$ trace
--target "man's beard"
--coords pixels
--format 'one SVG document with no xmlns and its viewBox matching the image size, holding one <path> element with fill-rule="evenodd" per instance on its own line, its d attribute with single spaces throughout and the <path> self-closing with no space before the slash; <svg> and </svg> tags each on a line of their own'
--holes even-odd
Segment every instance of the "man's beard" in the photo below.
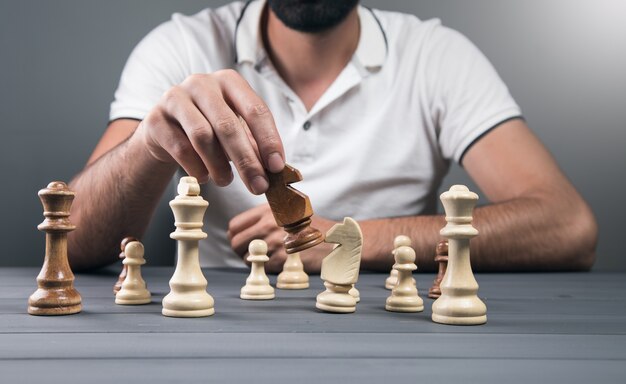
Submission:
<svg viewBox="0 0 626 384">
<path fill-rule="evenodd" d="M 312 33 L 321 32 L 333 28 L 342 22 L 354 8 L 358 3 L 358 0 L 268 0 L 269 6 L 275 14 L 284 24 L 290 28 L 301 32 Z"/>
</svg>

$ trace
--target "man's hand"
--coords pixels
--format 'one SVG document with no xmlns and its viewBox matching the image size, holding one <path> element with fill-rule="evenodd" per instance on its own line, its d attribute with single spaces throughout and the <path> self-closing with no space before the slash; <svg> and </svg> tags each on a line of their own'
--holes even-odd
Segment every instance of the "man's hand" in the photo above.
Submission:
<svg viewBox="0 0 626 384">
<path fill-rule="evenodd" d="M 255 239 L 263 239 L 268 245 L 268 255 L 270 259 L 265 265 L 267 273 L 277 273 L 281 271 L 287 255 L 284 248 L 283 243 L 286 234 L 282 228 L 277 225 L 269 205 L 265 203 L 242 213 L 232 219 L 229 224 L 228 234 L 233 250 L 243 258 L 247 255 L 249 243 Z M 316 273 L 320 271 L 322 259 L 329 253 L 333 245 L 323 243 L 308 250 L 301 252 L 301 258 L 306 271 L 310 273 Z M 336 223 L 319 217 L 312 216 L 312 225 L 324 233 Z"/>
<path fill-rule="evenodd" d="M 195 177 L 201 182 L 206 182 L 210 178 L 219 186 L 229 185 L 233 177 L 229 159 L 233 163 L 248 189 L 255 194 L 263 194 L 269 186 L 264 168 L 274 173 L 284 168 L 284 150 L 272 116 L 267 106 L 238 73 L 232 70 L 222 70 L 211 74 L 197 74 L 189 76 L 184 82 L 171 88 L 140 124 L 132 139 L 138 140 L 156 160 L 166 163 L 179 163 L 189 175 Z M 244 123 L 239 120 L 239 115 L 243 119 Z"/>
</svg>

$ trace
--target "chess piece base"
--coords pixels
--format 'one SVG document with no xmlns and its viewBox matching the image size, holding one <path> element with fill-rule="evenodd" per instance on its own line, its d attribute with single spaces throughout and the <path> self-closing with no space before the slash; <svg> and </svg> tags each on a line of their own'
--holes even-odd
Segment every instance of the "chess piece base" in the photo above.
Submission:
<svg viewBox="0 0 626 384">
<path fill-rule="evenodd" d="M 276 286 L 278 289 L 293 290 L 308 289 L 310 285 L 308 281 L 304 282 L 297 283 L 293 282 L 277 282 Z"/>
<path fill-rule="evenodd" d="M 486 315 L 471 317 L 455 317 L 451 316 L 439 315 L 433 313 L 432 318 L 434 322 L 443 324 L 452 325 L 478 325 L 485 324 L 487 320 L 487 316 Z"/>
<path fill-rule="evenodd" d="M 454 325 L 477 325 L 486 323 L 487 318 L 486 315 L 487 310 L 485 304 L 476 296 L 472 296 L 452 298 L 447 294 L 442 294 L 442 296 L 433 303 L 432 310 L 432 319 L 434 322 Z"/>
<path fill-rule="evenodd" d="M 28 312 L 30 315 L 43 316 L 58 316 L 75 314 L 81 312 L 82 308 L 82 304 L 76 304 L 78 305 L 47 307 L 42 307 L 28 306 Z"/>
<path fill-rule="evenodd" d="M 214 300 L 206 291 L 202 291 L 199 293 L 195 293 L 191 295 L 177 295 L 174 297 L 171 293 L 165 296 L 162 302 L 163 307 L 162 312 L 163 316 L 176 317 L 204 317 L 213 315 L 215 313 L 214 306 Z"/>
<path fill-rule="evenodd" d="M 356 311 L 356 306 L 357 302 L 354 297 L 347 293 L 337 293 L 325 291 L 321 293 L 317 296 L 316 304 L 316 308 L 327 312 L 338 313 L 352 313 Z"/>
<path fill-rule="evenodd" d="M 171 317 L 188 318 L 207 317 L 213 315 L 215 312 L 214 308 L 205 309 L 199 310 L 172 310 L 164 308 L 163 307 L 162 314 L 165 316 Z"/>
<path fill-rule="evenodd" d="M 325 237 L 321 236 L 313 239 L 306 242 L 301 242 L 297 239 L 293 240 L 291 239 L 285 241 L 286 252 L 291 254 L 303 251 L 313 247 L 323 242 Z M 289 245 L 286 244 L 289 242 Z"/>
<path fill-rule="evenodd" d="M 385 309 L 392 312 L 422 312 L 424 309 L 423 301 L 420 297 L 411 298 L 389 297 L 386 302 Z"/>
<path fill-rule="evenodd" d="M 287 233 L 284 242 L 285 249 L 288 254 L 291 254 L 303 251 L 321 243 L 324 241 L 324 235 L 318 230 L 310 226 L 311 222 L 310 218 L 307 218 L 297 223 L 284 226 L 284 228 Z"/>
<path fill-rule="evenodd" d="M 290 289 L 294 290 L 301 289 L 305 289 L 309 288 L 309 278 L 307 274 L 302 271 L 298 272 L 290 271 L 283 271 L 278 275 L 276 287 L 280 289 Z"/>
<path fill-rule="evenodd" d="M 151 296 L 146 297 L 128 298 L 120 298 L 117 294 L 115 301 L 116 304 L 123 305 L 138 305 L 147 304 L 151 303 Z"/>
<path fill-rule="evenodd" d="M 82 305 L 80 296 L 75 289 L 59 291 L 38 289 L 37 291 L 30 296 L 29 300 L 28 313 L 32 315 L 50 316 L 63 315 L 68 315 L 78 313 L 82 310 Z"/>
<path fill-rule="evenodd" d="M 250 294 L 242 294 L 241 293 L 240 298 L 244 300 L 270 300 L 275 298 L 275 294 L 271 293 L 273 294 L 260 295 Z"/>
</svg>

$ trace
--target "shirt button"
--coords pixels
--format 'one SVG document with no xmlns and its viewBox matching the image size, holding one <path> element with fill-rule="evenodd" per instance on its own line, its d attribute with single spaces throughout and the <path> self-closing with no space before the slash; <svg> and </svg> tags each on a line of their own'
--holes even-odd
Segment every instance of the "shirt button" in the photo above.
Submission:
<svg viewBox="0 0 626 384">
<path fill-rule="evenodd" d="M 302 127 L 305 131 L 308 131 L 309 130 L 311 126 L 311 122 L 310 121 L 306 121 L 306 123 L 305 121 Z"/>
</svg>

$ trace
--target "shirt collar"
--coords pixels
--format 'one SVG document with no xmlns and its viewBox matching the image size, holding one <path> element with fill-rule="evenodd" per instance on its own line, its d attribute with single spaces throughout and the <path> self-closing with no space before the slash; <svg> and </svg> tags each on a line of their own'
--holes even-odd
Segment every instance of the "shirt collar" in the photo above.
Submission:
<svg viewBox="0 0 626 384">
<path fill-rule="evenodd" d="M 258 66 L 266 57 L 260 32 L 260 26 L 263 10 L 266 4 L 266 0 L 257 0 L 246 3 L 242 10 L 236 27 L 235 38 L 236 60 L 238 64 L 248 62 Z M 358 10 L 360 25 L 360 36 L 358 45 L 354 56 L 359 61 L 361 65 L 369 70 L 378 70 L 383 65 L 387 51 L 387 43 L 384 30 L 372 10 L 359 5 Z"/>
</svg>

